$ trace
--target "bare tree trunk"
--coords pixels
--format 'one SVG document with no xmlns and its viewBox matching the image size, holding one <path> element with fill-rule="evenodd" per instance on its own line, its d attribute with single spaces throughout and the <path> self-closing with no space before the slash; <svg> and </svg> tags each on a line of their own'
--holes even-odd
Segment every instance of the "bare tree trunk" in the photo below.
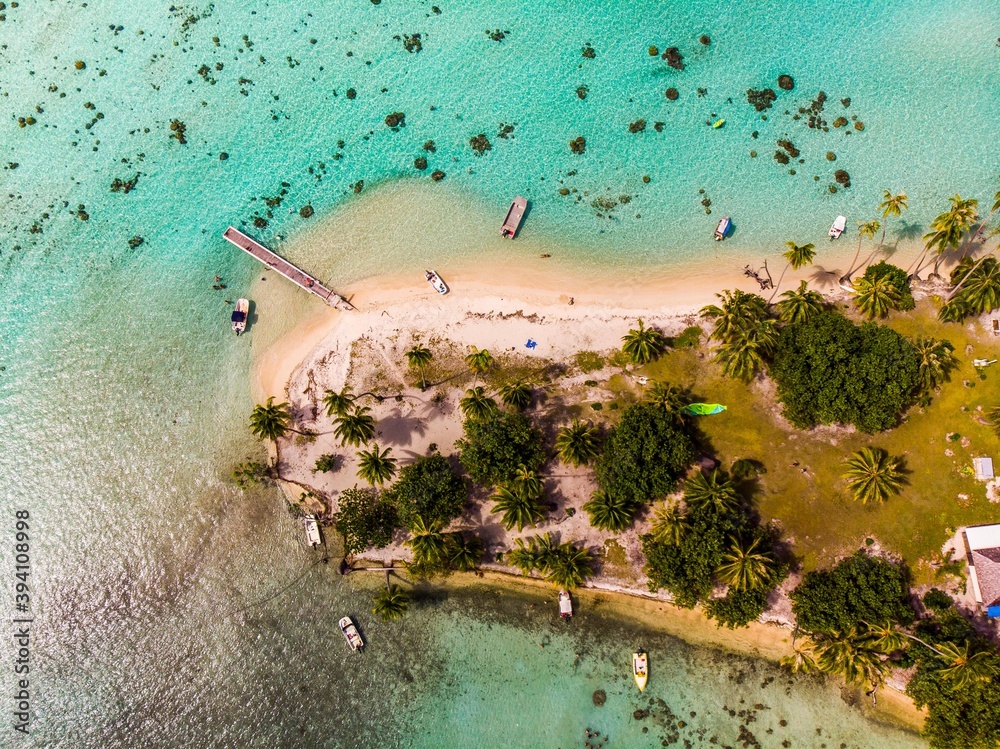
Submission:
<svg viewBox="0 0 1000 749">
<path fill-rule="evenodd" d="M 788 262 L 779 277 L 778 283 L 774 286 L 774 290 L 771 296 L 768 300 L 768 305 L 771 304 L 781 285 L 784 276 L 790 266 Z"/>
</svg>

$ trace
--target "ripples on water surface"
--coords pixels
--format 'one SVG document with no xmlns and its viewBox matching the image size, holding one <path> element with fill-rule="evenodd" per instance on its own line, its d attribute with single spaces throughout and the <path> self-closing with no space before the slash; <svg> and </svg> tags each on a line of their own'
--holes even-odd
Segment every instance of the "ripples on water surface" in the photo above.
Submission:
<svg viewBox="0 0 1000 749">
<path fill-rule="evenodd" d="M 240 493 L 226 480 L 234 462 L 260 451 L 244 430 L 250 405 L 248 344 L 229 335 L 224 300 L 244 293 L 255 269 L 218 238 L 225 225 L 267 216 L 269 225 L 254 231 L 276 245 L 309 223 L 297 214 L 308 203 L 321 215 L 386 180 L 448 173 L 441 186 L 466 197 L 482 230 L 521 192 L 535 204 L 530 218 L 532 233 L 560 243 L 582 261 L 620 267 L 701 257 L 719 212 L 734 215 L 737 232 L 724 247 L 712 246 L 714 259 L 820 237 L 835 214 L 866 219 L 884 187 L 910 192 L 912 211 L 897 226 L 917 236 L 949 193 L 984 197 L 995 190 L 993 127 L 1000 104 L 990 87 L 1000 55 L 985 19 L 1000 17 L 997 1 L 889 3 L 221 2 L 196 6 L 111 2 L 9 2 L 0 23 L 0 471 L 4 505 L 31 508 L 37 532 L 34 561 L 39 676 L 35 745 L 96 748 L 137 746 L 459 746 L 475 733 L 485 745 L 573 746 L 586 725 L 609 732 L 618 745 L 660 745 L 664 731 L 630 717 L 639 703 L 623 675 L 635 635 L 621 622 L 580 618 L 569 631 L 550 631 L 546 618 L 521 620 L 525 604 L 516 597 L 454 597 L 418 608 L 401 625 L 384 626 L 369 620 L 369 593 L 317 566 L 281 597 L 243 609 L 297 578 L 313 558 L 301 547 L 301 533 L 270 493 Z M 836 689 L 798 680 L 786 695 L 784 678 L 770 667 L 645 635 L 655 656 L 652 695 L 679 716 L 695 711 L 685 738 L 736 742 L 739 722 L 721 709 L 767 705 L 749 727 L 765 746 L 912 746 L 914 739 L 872 728 L 837 700 Z M 332 240 L 326 256 L 305 259 L 346 281 L 463 252 L 460 239 L 426 246 L 423 256 L 389 251 L 362 256 Z M 826 119 L 857 114 L 865 131 L 817 132 L 790 118 L 822 89 L 827 93 Z M 342 611 L 357 614 L 373 643 L 365 658 L 349 658 L 334 626 Z M 747 87 L 773 86 L 781 72 L 795 76 L 796 88 L 782 93 L 765 122 L 744 102 Z M 802 152 L 805 164 L 775 164 L 775 141 L 787 136 Z M 686 71 L 669 71 L 646 47 L 679 47 Z M 630 196 L 611 220 L 594 216 L 593 198 Z M 851 172 L 852 188 L 828 193 L 834 166 Z M 486 132 L 494 148 L 481 158 L 470 151 L 469 137 Z M 396 37 L 420 32 L 423 51 L 408 54 Z M 112 180 L 140 176 L 129 194 L 109 191 Z M 186 146 L 169 137 L 172 120 L 185 122 Z M 401 110 L 406 126 L 392 132 L 383 117 Z M 572 155 L 568 141 L 582 135 L 588 146 L 585 156 Z M 593 688 L 608 690 L 608 705 L 592 707 Z M 510 33 L 500 43 L 482 33 L 488 27 Z M 419 176 L 412 160 L 425 155 L 431 167 Z M 511 138 L 496 137 L 501 123 L 515 125 Z M 704 120 L 725 117 L 726 127 L 713 131 Z M 648 127 L 639 135 L 627 131 L 641 117 Z M 680 99 L 667 103 L 663 92 L 676 86 Z M 699 201 L 712 199 L 713 217 L 706 217 Z M 217 273 L 230 287 L 212 291 Z"/>
</svg>

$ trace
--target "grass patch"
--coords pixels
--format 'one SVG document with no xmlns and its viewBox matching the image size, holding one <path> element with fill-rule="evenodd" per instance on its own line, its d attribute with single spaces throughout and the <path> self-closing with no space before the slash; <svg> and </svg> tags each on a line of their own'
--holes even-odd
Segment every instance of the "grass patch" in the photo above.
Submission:
<svg viewBox="0 0 1000 749">
<path fill-rule="evenodd" d="M 587 374 L 591 372 L 600 370 L 604 368 L 606 363 L 605 358 L 596 352 L 590 351 L 582 351 L 575 354 L 574 359 L 574 363 L 581 373 Z"/>
</svg>

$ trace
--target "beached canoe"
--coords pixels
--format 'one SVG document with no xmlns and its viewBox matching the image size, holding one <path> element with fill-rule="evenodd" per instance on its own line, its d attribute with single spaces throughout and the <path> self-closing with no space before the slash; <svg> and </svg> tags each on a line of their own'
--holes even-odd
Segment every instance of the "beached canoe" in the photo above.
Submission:
<svg viewBox="0 0 1000 749">
<path fill-rule="evenodd" d="M 249 306 L 249 301 L 244 298 L 240 298 L 237 302 L 234 310 L 231 316 L 232 330 L 238 335 L 245 331 L 248 316 Z"/>
<path fill-rule="evenodd" d="M 443 295 L 448 293 L 449 289 L 445 283 L 434 270 L 426 270 L 425 273 L 426 279 L 437 292 Z"/>
<path fill-rule="evenodd" d="M 353 651 L 358 652 L 364 649 L 364 643 L 353 622 L 350 617 L 346 616 L 339 620 L 339 626 L 346 640 Z"/>
<path fill-rule="evenodd" d="M 633 654 L 633 672 L 635 680 L 640 692 L 644 691 L 648 680 L 648 654 L 641 650 Z"/>
<path fill-rule="evenodd" d="M 565 618 L 570 618 L 573 614 L 572 600 L 568 591 L 564 590 L 560 590 L 558 595 L 559 601 L 559 607 L 560 617 Z"/>
<path fill-rule="evenodd" d="M 846 216 L 838 215 L 835 220 L 829 231 L 829 235 L 831 239 L 835 239 L 839 238 L 845 229 L 846 225 Z"/>
<path fill-rule="evenodd" d="M 715 241 L 721 241 L 726 237 L 731 227 L 730 216 L 724 216 L 719 222 L 715 231 L 714 236 Z"/>
</svg>

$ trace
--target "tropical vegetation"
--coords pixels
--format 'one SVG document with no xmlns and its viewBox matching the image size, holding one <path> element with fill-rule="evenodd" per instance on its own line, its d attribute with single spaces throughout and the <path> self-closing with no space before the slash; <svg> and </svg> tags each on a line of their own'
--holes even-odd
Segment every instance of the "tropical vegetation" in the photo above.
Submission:
<svg viewBox="0 0 1000 749">
<path fill-rule="evenodd" d="M 400 520 L 406 527 L 412 528 L 418 517 L 429 523 L 439 522 L 443 527 L 462 514 L 468 498 L 468 493 L 464 482 L 453 469 L 448 460 L 439 453 L 435 452 L 428 456 L 419 458 L 402 468 L 395 483 L 383 493 L 383 497 L 397 508 Z"/>
<path fill-rule="evenodd" d="M 374 599 L 372 613 L 377 616 L 384 622 L 399 620 L 407 611 L 409 599 L 408 594 L 397 585 L 392 584 L 378 593 Z"/>
<path fill-rule="evenodd" d="M 394 533 L 398 526 L 398 514 L 394 505 L 373 489 L 354 487 L 341 492 L 338 499 L 338 508 L 333 525 L 343 538 L 345 555 L 360 553 L 369 548 L 383 548 L 392 542 Z"/>
<path fill-rule="evenodd" d="M 589 464 L 598 456 L 600 446 L 597 428 L 588 422 L 584 423 L 575 419 L 572 424 L 559 430 L 555 440 L 555 448 L 561 458 L 565 463 L 578 467 Z"/>
<path fill-rule="evenodd" d="M 421 390 L 426 389 L 426 381 L 424 375 L 424 367 L 428 365 L 434 356 L 428 348 L 419 344 L 416 344 L 405 353 L 409 367 L 418 369 L 420 377 L 420 386 Z"/>
<path fill-rule="evenodd" d="M 623 343 L 622 350 L 632 363 L 643 365 L 656 360 L 667 349 L 667 341 L 664 335 L 658 330 L 654 328 L 647 328 L 642 319 L 638 319 L 636 329 L 630 329 L 622 339 Z"/>
<path fill-rule="evenodd" d="M 578 587 L 593 573 L 593 558 L 589 551 L 568 541 L 558 545 L 550 533 L 539 536 L 534 536 L 527 539 L 517 539 L 515 547 L 505 554 L 505 561 L 527 575 L 536 570 L 559 587 L 566 590 Z"/>
<path fill-rule="evenodd" d="M 599 489 L 593 493 L 590 500 L 583 505 L 583 510 L 587 512 L 590 517 L 590 525 L 601 530 L 617 532 L 626 530 L 632 524 L 637 507 L 635 503 L 627 498 L 608 494 L 603 490 Z"/>
<path fill-rule="evenodd" d="M 461 464 L 476 483 L 489 488 L 510 482 L 522 465 L 529 470 L 537 470 L 544 460 L 541 433 L 533 427 L 527 417 L 519 413 L 500 413 L 488 420 L 466 419 L 464 423 L 464 437 L 456 442 Z"/>
<path fill-rule="evenodd" d="M 902 461 L 898 458 L 891 457 L 887 451 L 881 448 L 866 446 L 857 451 L 846 461 L 844 477 L 855 499 L 863 504 L 884 502 L 893 495 L 899 493 L 905 483 L 904 475 L 900 469 Z"/>
<path fill-rule="evenodd" d="M 358 453 L 359 462 L 358 477 L 372 485 L 382 486 L 395 476 L 397 460 L 390 456 L 391 448 L 380 450 L 377 443 L 369 450 L 363 450 Z"/>
</svg>

